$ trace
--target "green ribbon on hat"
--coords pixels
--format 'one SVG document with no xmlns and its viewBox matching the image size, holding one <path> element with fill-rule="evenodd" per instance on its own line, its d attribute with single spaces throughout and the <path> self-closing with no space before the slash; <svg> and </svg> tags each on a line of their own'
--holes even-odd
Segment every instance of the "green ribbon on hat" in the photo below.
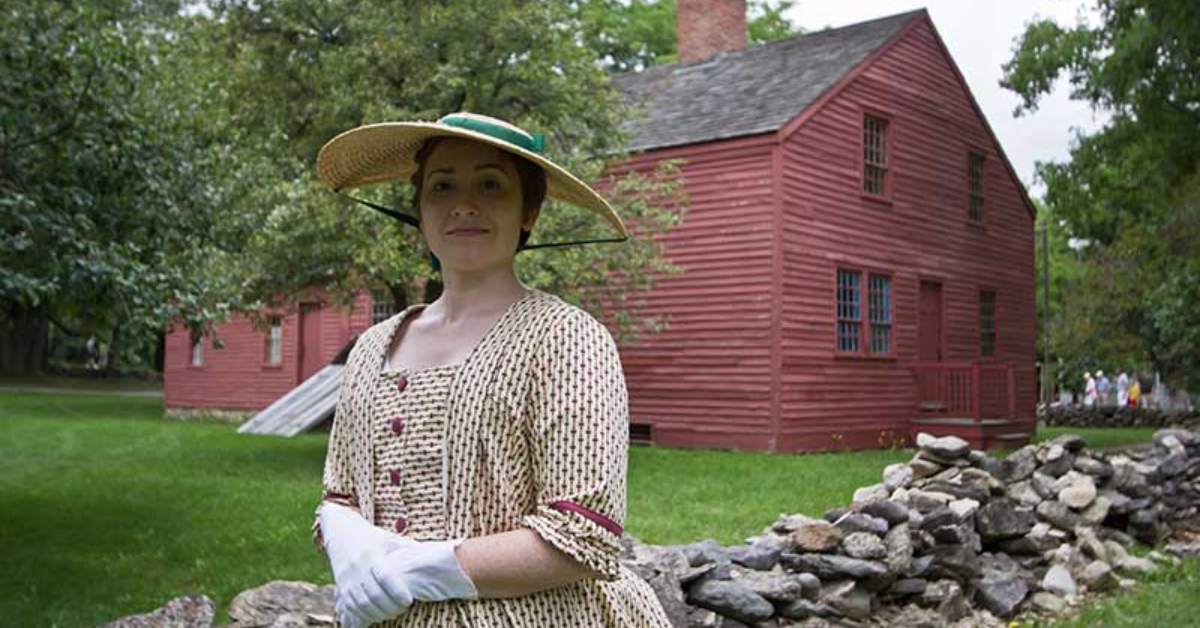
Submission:
<svg viewBox="0 0 1200 628">
<path fill-rule="evenodd" d="M 441 118 L 438 122 L 445 125 L 461 128 L 484 134 L 520 147 L 536 154 L 542 154 L 545 149 L 545 136 L 539 133 L 527 134 L 482 120 L 450 114 Z"/>
</svg>

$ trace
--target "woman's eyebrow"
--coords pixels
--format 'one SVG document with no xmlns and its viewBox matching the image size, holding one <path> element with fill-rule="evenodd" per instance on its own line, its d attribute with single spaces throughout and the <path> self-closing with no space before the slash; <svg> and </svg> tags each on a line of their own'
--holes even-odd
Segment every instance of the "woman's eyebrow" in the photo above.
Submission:
<svg viewBox="0 0 1200 628">
<path fill-rule="evenodd" d="M 481 164 L 476 166 L 475 170 L 494 169 L 503 171 L 503 168 L 499 164 L 493 163 L 487 163 Z"/>
</svg>

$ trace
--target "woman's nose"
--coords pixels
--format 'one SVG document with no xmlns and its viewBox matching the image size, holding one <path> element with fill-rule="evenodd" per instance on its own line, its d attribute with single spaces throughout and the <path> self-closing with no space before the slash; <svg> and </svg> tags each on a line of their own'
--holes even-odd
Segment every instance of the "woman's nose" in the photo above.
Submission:
<svg viewBox="0 0 1200 628">
<path fill-rule="evenodd" d="M 456 202 L 452 210 L 452 214 L 456 216 L 470 215 L 474 215 L 478 213 L 478 208 L 473 199 L 464 198 Z"/>
</svg>

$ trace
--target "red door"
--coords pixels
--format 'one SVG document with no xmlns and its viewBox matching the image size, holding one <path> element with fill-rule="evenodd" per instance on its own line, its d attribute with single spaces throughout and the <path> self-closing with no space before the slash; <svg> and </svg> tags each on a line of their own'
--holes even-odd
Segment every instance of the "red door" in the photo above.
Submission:
<svg viewBox="0 0 1200 628">
<path fill-rule="evenodd" d="M 920 286 L 919 305 L 918 346 L 918 357 L 919 361 L 940 362 L 943 354 L 941 339 L 942 307 L 941 284 L 936 282 L 921 281 Z"/>
<path fill-rule="evenodd" d="M 321 303 L 300 303 L 300 346 L 299 351 L 300 361 L 299 368 L 300 382 L 305 380 L 325 365 L 321 361 L 320 339 L 320 325 Z"/>
</svg>

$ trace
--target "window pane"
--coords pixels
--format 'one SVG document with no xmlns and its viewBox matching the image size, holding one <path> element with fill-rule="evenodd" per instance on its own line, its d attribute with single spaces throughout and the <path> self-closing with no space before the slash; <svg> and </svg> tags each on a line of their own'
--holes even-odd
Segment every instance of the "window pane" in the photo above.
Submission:
<svg viewBox="0 0 1200 628">
<path fill-rule="evenodd" d="M 857 272 L 838 269 L 837 274 L 837 314 L 838 318 L 837 337 L 837 344 L 838 350 L 855 352 L 859 351 L 859 336 L 861 327 L 860 276 Z"/>
<path fill-rule="evenodd" d="M 191 364 L 197 366 L 202 365 L 203 359 L 203 340 L 201 340 L 192 345 L 192 355 Z"/>
<path fill-rule="evenodd" d="M 995 293 L 991 291 L 980 291 L 980 320 L 979 324 L 980 330 L 981 356 L 990 356 L 994 354 L 995 344 Z"/>
<path fill-rule="evenodd" d="M 886 121 L 867 114 L 864 118 L 863 135 L 864 191 L 871 194 L 881 195 L 885 193 L 886 187 L 887 158 L 886 141 Z"/>
<path fill-rule="evenodd" d="M 282 360 L 281 352 L 282 346 L 282 327 L 281 318 L 276 316 L 271 318 L 271 326 L 268 341 L 268 364 L 279 364 Z"/>
<path fill-rule="evenodd" d="M 388 291 L 384 290 L 376 290 L 372 292 L 372 323 L 376 324 L 390 318 L 394 313 L 394 300 Z"/>
<path fill-rule="evenodd" d="M 890 330 L 892 319 L 890 295 L 890 277 L 871 274 L 869 278 L 869 317 L 871 325 L 871 343 L 870 350 L 874 353 L 888 353 L 890 349 Z"/>
</svg>

